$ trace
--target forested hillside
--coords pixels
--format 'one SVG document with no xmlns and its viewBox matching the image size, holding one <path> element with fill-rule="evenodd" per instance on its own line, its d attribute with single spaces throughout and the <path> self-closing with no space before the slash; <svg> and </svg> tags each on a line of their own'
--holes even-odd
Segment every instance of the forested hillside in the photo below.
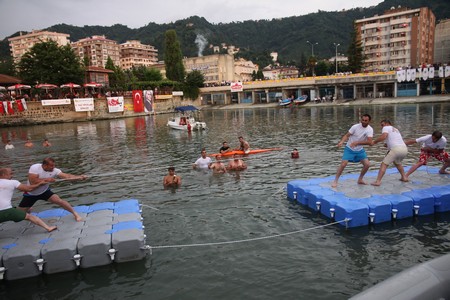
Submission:
<svg viewBox="0 0 450 300">
<path fill-rule="evenodd" d="M 196 16 L 166 24 L 151 23 L 138 29 L 131 29 L 126 26 L 118 24 L 109 27 L 101 26 L 88 26 L 80 27 L 64 24 L 54 25 L 46 30 L 70 34 L 71 41 L 94 35 L 103 35 L 120 43 L 133 39 L 139 40 L 143 43 L 155 46 L 159 51 L 159 59 L 163 60 L 163 52 L 164 32 L 169 29 L 176 29 L 184 56 L 190 57 L 198 55 L 198 47 L 195 41 L 198 34 L 204 36 L 209 44 L 219 45 L 225 43 L 238 47 L 247 58 L 255 58 L 264 54 L 267 58 L 270 52 L 275 51 L 279 53 L 279 60 L 284 63 L 297 64 L 303 59 L 311 55 L 311 45 L 305 41 L 309 41 L 319 44 L 314 47 L 314 54 L 322 58 L 334 57 L 335 51 L 334 42 L 341 45 L 338 49 L 338 53 L 346 53 L 349 45 L 353 21 L 365 17 L 370 17 L 376 14 L 381 14 L 392 6 L 396 7 L 401 6 L 411 8 L 418 8 L 424 6 L 430 7 L 436 15 L 437 20 L 450 18 L 450 1 L 438 0 L 386 0 L 375 7 L 359 8 L 336 12 L 330 12 L 320 11 L 306 15 L 276 19 L 213 24 L 209 23 L 205 18 Z M 9 57 L 9 45 L 6 37 L 0 44 L 0 60 Z M 210 49 L 206 48 L 204 55 L 212 53 Z M 302 11 L 292 13 L 302 15 Z"/>
</svg>

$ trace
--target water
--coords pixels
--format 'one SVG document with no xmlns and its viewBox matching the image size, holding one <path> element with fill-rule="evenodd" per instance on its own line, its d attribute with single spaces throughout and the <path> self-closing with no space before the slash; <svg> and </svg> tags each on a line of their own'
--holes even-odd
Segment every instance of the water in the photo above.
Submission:
<svg viewBox="0 0 450 300">
<path fill-rule="evenodd" d="M 29 166 L 48 156 L 54 157 L 59 168 L 68 173 L 92 175 L 89 180 L 81 182 L 58 182 L 52 189 L 74 205 L 87 205 L 98 202 L 137 198 L 145 205 L 143 212 L 146 235 L 151 246 L 185 245 L 239 241 L 300 231 L 286 236 L 220 245 L 153 249 L 153 254 L 142 261 L 107 266 L 10 282 L 0 282 L 0 298 L 8 299 L 225 299 L 345 299 L 407 268 L 447 253 L 450 248 L 449 213 L 348 230 L 337 225 L 327 226 L 331 221 L 286 199 L 283 189 L 289 180 L 334 175 L 343 152 L 335 146 L 362 112 L 371 114 L 376 137 L 382 132 L 378 122 L 387 117 L 399 128 L 405 138 L 415 138 L 438 129 L 450 137 L 449 113 L 450 104 L 420 104 L 412 105 L 286 109 L 271 108 L 203 111 L 202 118 L 209 126 L 208 132 L 176 132 L 166 127 L 167 115 L 92 122 L 32 126 L 0 129 L 3 141 L 10 137 L 16 147 L 13 151 L 0 150 L 0 165 L 14 168 L 16 180 L 25 181 Z M 243 135 L 253 148 L 283 147 L 284 150 L 249 156 L 246 160 L 249 167 L 245 172 L 214 175 L 193 171 L 191 165 L 199 156 L 202 146 L 210 153 L 217 152 L 225 139 L 236 148 L 238 135 Z M 183 180 L 183 186 L 176 191 L 164 190 L 161 181 L 169 166 L 174 166 Z M 380 144 L 367 150 L 373 169 L 377 169 L 386 151 Z M 411 147 L 405 165 L 416 163 L 420 149 L 417 145 Z M 300 160 L 290 160 L 290 150 L 299 148 Z M 360 165 L 350 164 L 343 173 L 359 172 Z M 33 140 L 35 147 L 27 150 L 23 145 L 27 136 Z M 53 207 L 42 201 L 34 207 L 36 211 Z M 45 149 L 40 145 L 45 137 L 54 145 Z M 17 204 L 21 196 L 17 192 L 13 201 Z"/>
</svg>

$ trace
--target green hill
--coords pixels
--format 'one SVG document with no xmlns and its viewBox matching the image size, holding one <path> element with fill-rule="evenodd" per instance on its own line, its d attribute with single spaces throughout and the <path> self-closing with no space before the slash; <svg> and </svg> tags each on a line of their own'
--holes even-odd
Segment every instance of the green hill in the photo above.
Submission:
<svg viewBox="0 0 450 300">
<path fill-rule="evenodd" d="M 224 43 L 238 47 L 245 53 L 256 55 L 263 53 L 267 54 L 273 51 L 279 52 L 279 59 L 283 62 L 299 62 L 303 57 L 311 55 L 311 46 L 305 42 L 308 40 L 319 44 L 314 47 L 314 54 L 325 59 L 335 55 L 335 48 L 333 43 L 339 43 L 338 53 L 346 53 L 349 44 L 353 21 L 365 17 L 370 17 L 376 14 L 380 14 L 392 7 L 404 6 L 409 8 L 430 7 L 436 15 L 437 20 L 445 19 L 450 17 L 450 1 L 436 0 L 386 0 L 377 6 L 332 12 L 319 11 L 307 15 L 277 19 L 211 24 L 205 18 L 196 16 L 166 24 L 151 23 L 138 29 L 131 29 L 126 26 L 118 24 L 109 27 L 103 26 L 90 26 L 78 27 L 65 24 L 59 24 L 45 29 L 53 31 L 70 34 L 70 39 L 74 41 L 93 35 L 103 35 L 120 43 L 134 39 L 139 40 L 143 43 L 155 46 L 159 51 L 159 59 L 163 60 L 163 52 L 164 32 L 169 29 L 176 29 L 184 56 L 190 57 L 197 56 L 198 48 L 194 41 L 197 35 L 200 34 L 207 38 L 208 44 L 218 45 Z M 9 56 L 9 45 L 6 37 L 0 44 L 0 61 Z M 204 54 L 213 53 L 207 47 Z"/>
</svg>

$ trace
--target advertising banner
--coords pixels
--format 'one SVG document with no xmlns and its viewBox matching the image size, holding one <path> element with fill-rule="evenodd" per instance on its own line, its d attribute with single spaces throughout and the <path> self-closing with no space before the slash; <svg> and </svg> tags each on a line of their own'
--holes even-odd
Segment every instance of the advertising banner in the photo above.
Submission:
<svg viewBox="0 0 450 300">
<path fill-rule="evenodd" d="M 70 105 L 71 103 L 71 99 L 54 99 L 50 100 L 41 100 L 41 104 L 44 106 L 61 105 Z"/>
<path fill-rule="evenodd" d="M 78 112 L 94 111 L 94 99 L 92 98 L 75 98 L 74 101 L 75 111 Z"/>
<path fill-rule="evenodd" d="M 107 97 L 107 100 L 109 113 L 119 112 L 123 112 L 124 110 L 124 100 L 123 96 L 118 96 L 120 97 Z"/>
<path fill-rule="evenodd" d="M 232 82 L 230 85 L 231 92 L 242 92 L 243 90 L 243 86 L 242 82 L 238 81 L 236 82 Z"/>
</svg>

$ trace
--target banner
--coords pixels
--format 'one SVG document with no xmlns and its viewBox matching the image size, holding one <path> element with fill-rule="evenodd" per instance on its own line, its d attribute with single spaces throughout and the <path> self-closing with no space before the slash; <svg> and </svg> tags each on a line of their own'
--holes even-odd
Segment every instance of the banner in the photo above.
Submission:
<svg viewBox="0 0 450 300">
<path fill-rule="evenodd" d="M 3 101 L 2 105 L 3 104 L 5 114 L 8 114 L 8 106 L 7 101 Z"/>
<path fill-rule="evenodd" d="M 4 106 L 2 101 L 0 104 L 0 114 L 3 115 L 5 114 L 5 111 Z"/>
<path fill-rule="evenodd" d="M 439 77 L 442 78 L 444 77 L 444 70 L 443 66 L 440 66 L 439 69 L 438 74 L 439 72 Z"/>
<path fill-rule="evenodd" d="M 145 112 L 151 112 L 153 111 L 153 107 L 154 99 L 153 90 L 145 90 L 143 91 L 144 95 L 144 106 Z"/>
<path fill-rule="evenodd" d="M 411 81 L 411 69 L 407 69 L 406 72 L 406 79 L 407 81 Z"/>
<path fill-rule="evenodd" d="M 414 68 L 415 69 L 411 69 L 411 81 L 415 81 L 416 77 L 416 69 Z"/>
<path fill-rule="evenodd" d="M 74 101 L 75 111 L 78 112 L 94 111 L 95 110 L 94 105 L 94 99 L 92 98 L 75 98 Z"/>
<path fill-rule="evenodd" d="M 423 68 L 422 71 L 422 78 L 425 80 L 429 79 L 428 78 L 428 68 Z"/>
<path fill-rule="evenodd" d="M 133 90 L 132 93 L 133 96 L 134 112 L 138 113 L 140 112 L 144 112 L 144 105 L 143 101 L 142 92 L 141 90 Z"/>
<path fill-rule="evenodd" d="M 22 102 L 23 99 L 18 99 L 17 98 L 16 103 L 18 107 L 18 111 L 20 112 L 23 112 L 24 110 L 24 108 Z"/>
<path fill-rule="evenodd" d="M 428 77 L 429 79 L 433 79 L 434 77 L 435 70 L 433 66 L 432 65 L 429 69 L 428 73 Z"/>
<path fill-rule="evenodd" d="M 12 106 L 13 102 L 14 101 L 7 101 L 7 108 L 8 114 L 12 115 L 14 114 L 13 105 Z"/>
<path fill-rule="evenodd" d="M 446 66 L 445 68 L 445 72 L 444 76 L 447 77 L 449 77 L 450 75 L 450 66 Z"/>
<path fill-rule="evenodd" d="M 243 90 L 243 86 L 242 82 L 238 81 L 236 82 L 232 82 L 230 85 L 231 92 L 242 92 Z"/>
<path fill-rule="evenodd" d="M 41 100 L 41 104 L 44 106 L 61 105 L 70 105 L 71 103 L 71 99 L 54 99 L 50 100 Z"/>
<path fill-rule="evenodd" d="M 108 109 L 109 113 L 119 112 L 123 112 L 124 110 L 124 100 L 123 96 L 118 96 L 120 97 L 107 97 Z"/>
</svg>

